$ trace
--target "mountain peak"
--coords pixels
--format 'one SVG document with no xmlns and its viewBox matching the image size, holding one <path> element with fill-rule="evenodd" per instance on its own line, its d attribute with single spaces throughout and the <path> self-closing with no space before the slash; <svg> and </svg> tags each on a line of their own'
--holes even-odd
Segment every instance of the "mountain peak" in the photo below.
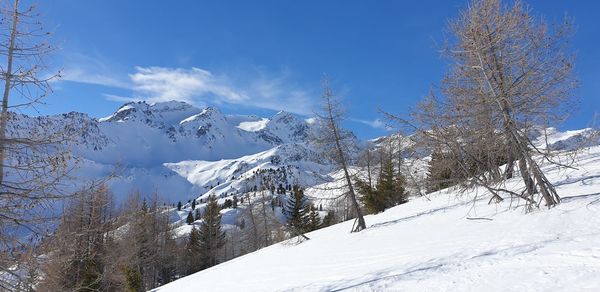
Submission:
<svg viewBox="0 0 600 292">
<path fill-rule="evenodd" d="M 298 118 L 293 114 L 289 112 L 283 110 L 278 112 L 270 119 L 272 124 L 273 123 L 282 123 L 286 124 L 297 123 L 301 120 Z"/>
</svg>

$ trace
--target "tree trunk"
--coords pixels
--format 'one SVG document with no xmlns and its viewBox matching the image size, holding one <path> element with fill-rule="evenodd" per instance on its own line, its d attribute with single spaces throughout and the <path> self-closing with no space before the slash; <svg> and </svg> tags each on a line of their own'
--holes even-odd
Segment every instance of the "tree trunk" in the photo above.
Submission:
<svg viewBox="0 0 600 292">
<path fill-rule="evenodd" d="M 348 170 L 347 164 L 343 150 L 340 142 L 341 138 L 338 132 L 331 110 L 331 105 L 329 105 L 329 115 L 331 120 L 332 126 L 336 147 L 341 165 L 343 169 L 345 177 L 346 182 L 348 185 L 350 198 L 357 215 L 358 225 L 354 228 L 353 232 L 358 232 L 366 228 L 366 224 L 361 210 L 357 200 L 355 192 L 352 184 L 351 177 Z"/>
<path fill-rule="evenodd" d="M 13 62 L 14 48 L 17 29 L 17 25 L 19 20 L 19 15 L 18 10 L 19 0 L 15 0 L 14 4 L 10 38 L 9 45 L 7 49 L 7 69 L 4 77 L 5 83 L 2 102 L 2 106 L 0 120 L 0 186 L 2 186 L 4 181 L 4 166 L 6 153 L 5 153 L 7 144 L 6 137 L 6 131 L 8 120 L 8 104 L 9 96 L 12 84 L 11 83 Z"/>
</svg>

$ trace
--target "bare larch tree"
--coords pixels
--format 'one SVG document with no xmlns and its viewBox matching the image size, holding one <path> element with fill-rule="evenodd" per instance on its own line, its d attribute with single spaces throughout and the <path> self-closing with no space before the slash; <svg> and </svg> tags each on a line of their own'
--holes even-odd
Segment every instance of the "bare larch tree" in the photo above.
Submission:
<svg viewBox="0 0 600 292">
<path fill-rule="evenodd" d="M 465 173 L 473 184 L 485 187 L 497 200 L 501 200 L 501 193 L 507 193 L 525 200 L 529 209 L 543 203 L 550 208 L 561 201 L 554 187 L 544 174 L 540 166 L 544 162 L 558 163 L 547 150 L 532 141 L 530 133 L 540 127 L 544 128 L 560 121 L 572 101 L 577 83 L 572 73 L 574 58 L 569 51 L 567 39 L 572 30 L 569 21 L 552 26 L 531 15 L 529 9 L 518 0 L 509 5 L 497 0 L 474 0 L 449 26 L 451 36 L 443 54 L 450 60 L 449 69 L 440 87 L 440 94 L 432 93 L 413 110 L 411 121 L 402 120 L 404 124 L 410 125 L 424 141 L 456 158 L 461 172 Z M 502 181 L 513 176 L 515 163 L 524 182 L 523 191 L 514 191 L 503 188 Z M 507 164 L 502 174 L 499 166 Z"/>
<path fill-rule="evenodd" d="M 25 237 L 23 230 L 33 233 L 44 233 L 48 212 L 42 211 L 50 202 L 63 196 L 60 185 L 69 170 L 68 162 L 70 158 L 69 153 L 61 142 L 65 140 L 64 132 L 58 133 L 52 130 L 50 126 L 36 119 L 30 119 L 36 123 L 31 129 L 24 130 L 18 122 L 19 115 L 14 111 L 33 110 L 50 91 L 49 81 L 55 78 L 59 74 L 50 74 L 43 61 L 44 57 L 55 48 L 48 43 L 49 33 L 45 31 L 39 21 L 40 17 L 34 6 L 23 7 L 19 0 L 0 2 L 0 56 L 4 59 L 0 65 L 0 78 L 4 83 L 2 87 L 2 100 L 0 112 L 0 271 L 10 273 L 6 266 L 15 264 L 20 253 L 30 246 L 29 237 Z"/>
<path fill-rule="evenodd" d="M 358 202 L 356 194 L 352 181 L 352 176 L 349 170 L 350 153 L 354 148 L 352 144 L 355 140 L 352 133 L 342 128 L 341 124 L 345 116 L 345 113 L 339 100 L 334 94 L 329 84 L 328 78 L 324 77 L 322 81 L 323 85 L 323 92 L 321 97 L 322 103 L 322 108 L 320 112 L 316 113 L 318 129 L 313 135 L 313 141 L 323 155 L 338 164 L 343 172 L 347 194 L 351 202 L 357 217 L 357 223 L 352 231 L 357 232 L 366 228 L 365 220 Z"/>
</svg>

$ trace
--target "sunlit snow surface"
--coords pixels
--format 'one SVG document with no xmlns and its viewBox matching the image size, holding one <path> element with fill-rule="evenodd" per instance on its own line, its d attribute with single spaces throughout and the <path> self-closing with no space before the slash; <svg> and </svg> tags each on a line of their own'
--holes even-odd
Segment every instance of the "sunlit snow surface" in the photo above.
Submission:
<svg viewBox="0 0 600 292">
<path fill-rule="evenodd" d="M 269 119 L 263 118 L 261 120 L 257 121 L 248 121 L 242 122 L 236 127 L 238 128 L 246 131 L 255 132 L 264 129 L 269 121 Z"/>
<path fill-rule="evenodd" d="M 311 240 L 300 243 L 294 240 L 272 246 L 194 274 L 156 289 L 161 292 L 178 291 L 426 291 L 600 291 L 600 191 L 600 147 L 594 147 L 578 156 L 577 169 L 559 170 L 553 166 L 544 167 L 563 199 L 561 204 L 549 210 L 543 207 L 531 213 L 525 213 L 521 201 L 506 199 L 502 203 L 488 205 L 489 196 L 481 188 L 460 196 L 451 189 L 432 194 L 427 198 L 420 197 L 380 214 L 365 217 L 369 229 L 356 233 L 349 233 L 353 222 L 346 222 L 307 234 Z M 505 187 L 515 189 L 521 184 L 519 178 L 508 181 Z"/>
</svg>

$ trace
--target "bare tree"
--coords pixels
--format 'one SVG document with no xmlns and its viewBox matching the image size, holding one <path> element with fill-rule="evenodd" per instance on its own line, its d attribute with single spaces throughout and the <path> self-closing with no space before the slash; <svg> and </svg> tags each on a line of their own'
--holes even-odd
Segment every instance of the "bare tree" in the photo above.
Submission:
<svg viewBox="0 0 600 292">
<path fill-rule="evenodd" d="M 105 186 L 99 187 L 87 188 L 77 193 L 72 201 L 67 206 L 61 220 L 60 225 L 54 236 L 48 240 L 46 252 L 49 256 L 47 262 L 43 267 L 44 275 L 38 288 L 44 291 L 116 291 L 118 284 L 112 281 L 111 273 L 115 271 L 115 262 L 109 259 L 108 255 L 111 248 L 115 248 L 111 232 L 114 223 L 112 197 Z"/>
<path fill-rule="evenodd" d="M 63 198 L 64 194 L 61 183 L 70 170 L 69 162 L 70 154 L 62 142 L 66 140 L 65 132 L 58 132 L 50 126 L 34 119 L 35 124 L 33 129 L 23 130 L 19 123 L 21 116 L 15 113 L 16 110 L 33 109 L 50 91 L 49 81 L 55 78 L 59 74 L 48 74 L 42 58 L 52 51 L 53 47 L 47 41 L 49 34 L 44 30 L 39 21 L 39 15 L 33 6 L 23 8 L 19 0 L 1 2 L 0 7 L 0 55 L 6 59 L 0 66 L 0 78 L 4 82 L 0 115 L 0 271 L 8 272 L 8 267 L 18 259 L 18 254 L 27 248 L 31 243 L 22 231 L 26 229 L 29 233 L 42 234 L 46 231 L 48 218 L 54 215 L 43 209 L 49 206 L 52 201 Z"/>
<path fill-rule="evenodd" d="M 322 154 L 336 163 L 337 163 L 344 173 L 345 187 L 348 191 L 347 194 L 351 202 L 357 217 L 357 223 L 351 232 L 358 232 L 366 228 L 366 226 L 362 212 L 357 200 L 356 193 L 353 186 L 351 173 L 349 172 L 350 153 L 354 148 L 352 144 L 354 141 L 354 137 L 351 132 L 347 131 L 341 127 L 341 122 L 343 121 L 345 114 L 338 99 L 333 93 L 327 77 L 323 78 L 322 108 L 320 112 L 316 114 L 319 128 L 313 136 L 314 143 L 319 147 Z"/>
<path fill-rule="evenodd" d="M 500 200 L 503 193 L 524 199 L 529 207 L 538 206 L 543 201 L 549 208 L 560 202 L 560 197 L 539 166 L 542 162 L 558 163 L 547 150 L 540 148 L 530 137 L 530 133 L 538 128 L 559 122 L 572 99 L 576 85 L 572 72 L 574 57 L 568 52 L 567 39 L 572 30 L 568 21 L 551 27 L 531 15 L 529 9 L 517 0 L 511 6 L 502 4 L 500 0 L 475 0 L 448 26 L 453 36 L 444 52 L 451 61 L 450 68 L 441 85 L 441 97 L 432 92 L 413 112 L 411 121 L 400 119 L 404 124 L 413 127 L 421 141 L 448 153 L 457 160 L 460 169 L 473 185 L 483 186 L 493 194 L 493 198 Z M 515 162 L 524 182 L 523 191 L 514 191 L 504 188 L 502 182 L 512 176 Z M 504 174 L 500 171 L 499 166 L 506 163 Z"/>
</svg>

